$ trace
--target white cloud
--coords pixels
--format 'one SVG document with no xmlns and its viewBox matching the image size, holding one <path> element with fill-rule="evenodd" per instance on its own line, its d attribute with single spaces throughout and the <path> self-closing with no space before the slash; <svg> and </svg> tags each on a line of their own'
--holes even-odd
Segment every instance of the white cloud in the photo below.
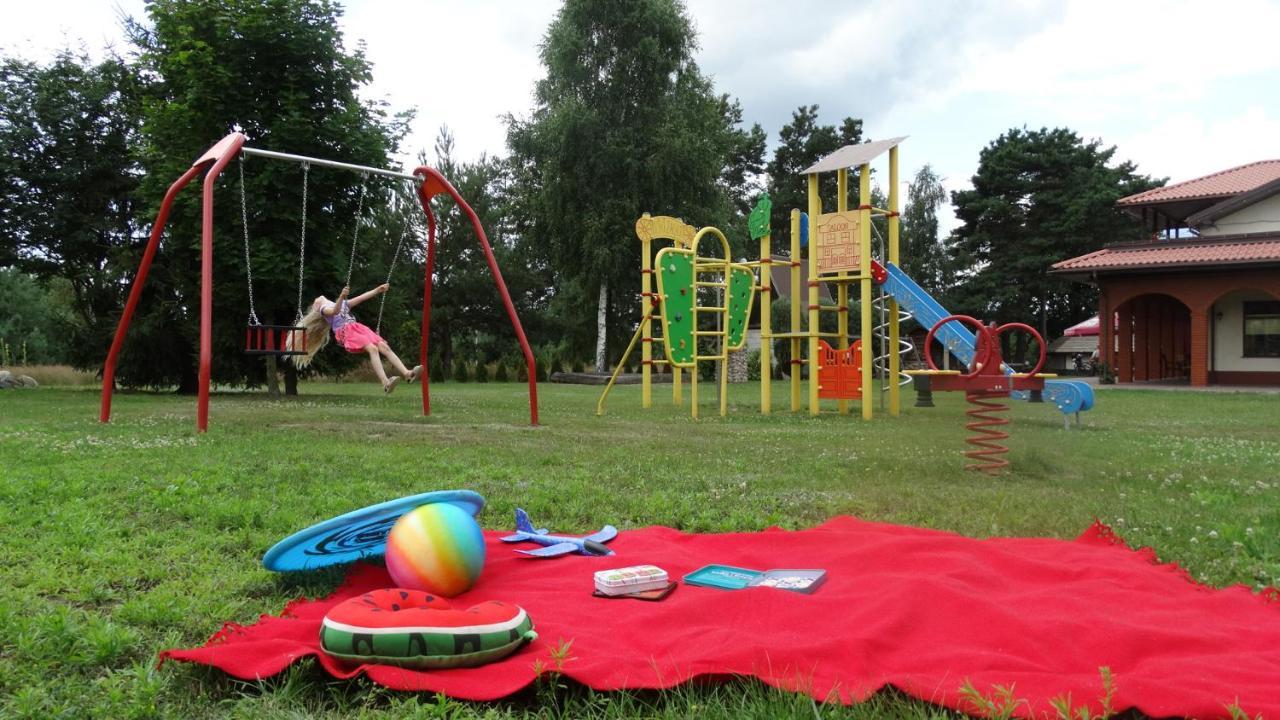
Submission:
<svg viewBox="0 0 1280 720">
<path fill-rule="evenodd" d="M 1280 1 L 1254 0 L 1208 3 L 1198 0 L 1131 0 L 1103 3 L 1093 0 L 977 0 L 961 3 L 926 0 L 879 0 L 865 4 L 838 0 L 687 0 L 687 7 L 700 34 L 699 65 L 716 79 L 718 89 L 741 99 L 747 122 L 759 122 L 774 136 L 799 104 L 820 103 L 823 123 L 835 123 L 846 115 L 864 118 L 868 136 L 912 135 L 903 148 L 904 178 L 929 161 L 952 189 L 966 187 L 983 146 L 1011 127 L 1065 126 L 1118 147 L 1117 158 L 1135 160 L 1142 172 L 1184 179 L 1263 157 L 1280 157 L 1280 54 L 1274 50 L 1274 29 L 1280 26 Z M 350 44 L 363 39 L 376 78 L 367 95 L 389 99 L 395 109 L 418 108 L 404 162 L 422 148 L 430 150 L 441 123 L 453 128 L 459 158 L 505 152 L 505 130 L 499 116 L 529 111 L 533 84 L 542 74 L 536 48 L 560 4 L 557 0 L 420 0 L 411 3 L 380 0 L 351 0 L 342 26 Z M 143 14 L 143 0 L 46 0 L 40 4 L 12 3 L 0 32 L 0 49 L 43 58 L 65 44 L 125 48 L 117 16 Z"/>
</svg>

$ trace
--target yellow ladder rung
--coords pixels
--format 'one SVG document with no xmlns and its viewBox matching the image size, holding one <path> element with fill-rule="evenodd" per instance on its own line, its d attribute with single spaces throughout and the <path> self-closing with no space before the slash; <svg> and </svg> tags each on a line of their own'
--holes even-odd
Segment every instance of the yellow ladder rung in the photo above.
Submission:
<svg viewBox="0 0 1280 720">
<path fill-rule="evenodd" d="M 721 336 L 726 334 L 721 331 L 695 331 L 695 336 Z"/>
<path fill-rule="evenodd" d="M 695 312 L 707 312 L 711 311 L 722 312 L 726 311 L 726 308 L 722 306 L 699 306 L 694 308 Z"/>
<path fill-rule="evenodd" d="M 725 360 L 728 358 L 722 355 L 715 356 L 696 356 L 695 361 Z"/>
<path fill-rule="evenodd" d="M 727 287 L 728 283 L 721 281 L 695 281 L 695 286 L 704 287 Z"/>
</svg>

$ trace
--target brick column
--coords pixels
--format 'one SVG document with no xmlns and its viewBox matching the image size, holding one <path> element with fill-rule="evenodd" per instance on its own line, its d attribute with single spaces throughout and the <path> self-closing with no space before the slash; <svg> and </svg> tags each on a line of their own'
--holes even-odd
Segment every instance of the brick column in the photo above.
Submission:
<svg viewBox="0 0 1280 720">
<path fill-rule="evenodd" d="M 1114 355 L 1113 324 L 1111 320 L 1112 314 L 1112 309 L 1109 296 L 1105 288 L 1099 294 L 1098 318 L 1099 316 L 1098 355 L 1099 361 L 1104 363 L 1114 371 L 1116 364 Z"/>
<path fill-rule="evenodd" d="M 1208 386 L 1209 346 L 1209 317 L 1212 307 L 1207 311 L 1203 309 L 1193 308 L 1190 315 L 1191 360 L 1190 385 L 1197 387 Z"/>
<path fill-rule="evenodd" d="M 1119 347 L 1117 354 L 1117 382 L 1128 383 L 1133 381 L 1133 366 L 1132 349 L 1133 337 L 1132 333 L 1133 325 L 1133 301 L 1128 301 L 1118 306 L 1119 318 L 1119 331 L 1118 335 Z"/>
</svg>

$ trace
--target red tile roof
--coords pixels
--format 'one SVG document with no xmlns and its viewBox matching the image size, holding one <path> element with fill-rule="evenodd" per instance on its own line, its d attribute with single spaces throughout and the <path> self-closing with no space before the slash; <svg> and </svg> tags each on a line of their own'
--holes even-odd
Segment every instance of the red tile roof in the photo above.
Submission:
<svg viewBox="0 0 1280 720">
<path fill-rule="evenodd" d="M 1116 202 L 1120 207 L 1166 202 L 1228 197 L 1253 190 L 1270 182 L 1280 179 L 1280 159 L 1254 162 L 1201 177 L 1150 190 L 1123 198 Z"/>
<path fill-rule="evenodd" d="M 1190 266 L 1244 265 L 1255 264 L 1280 264 L 1280 234 L 1255 237 L 1237 237 L 1233 239 L 1206 239 L 1162 241 L 1142 244 L 1111 246 L 1085 255 L 1055 263 L 1052 267 L 1053 272 L 1111 271 L 1131 269 L 1160 269 Z"/>
</svg>

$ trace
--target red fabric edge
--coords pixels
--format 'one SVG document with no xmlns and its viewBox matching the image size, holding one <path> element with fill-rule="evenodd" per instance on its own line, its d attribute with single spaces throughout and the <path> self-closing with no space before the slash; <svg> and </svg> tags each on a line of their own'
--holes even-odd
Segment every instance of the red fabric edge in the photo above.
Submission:
<svg viewBox="0 0 1280 720">
<path fill-rule="evenodd" d="M 1174 573 L 1199 589 L 1217 591 L 1232 589 L 1241 589 L 1247 591 L 1265 605 L 1273 605 L 1280 601 L 1280 588 L 1268 586 L 1256 592 L 1252 586 L 1239 583 L 1221 588 L 1201 582 L 1193 577 L 1191 573 L 1175 561 L 1161 561 L 1154 548 L 1149 546 L 1133 547 L 1112 527 L 1095 518 L 1093 523 L 1075 538 L 1074 542 L 1099 546 L 1117 547 L 1134 554 L 1155 567 Z"/>
</svg>

